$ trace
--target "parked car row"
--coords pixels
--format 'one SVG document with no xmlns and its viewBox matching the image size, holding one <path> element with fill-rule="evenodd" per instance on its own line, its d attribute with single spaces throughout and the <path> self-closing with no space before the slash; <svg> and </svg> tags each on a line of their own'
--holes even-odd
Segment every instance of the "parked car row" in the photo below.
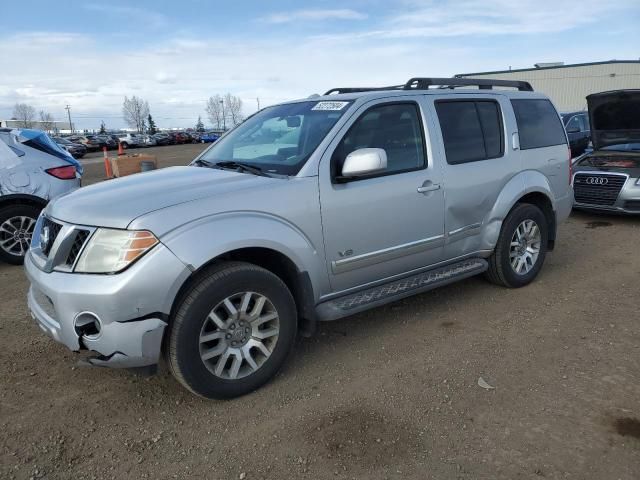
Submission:
<svg viewBox="0 0 640 480">
<path fill-rule="evenodd" d="M 81 158 L 88 152 L 98 151 L 106 147 L 110 150 L 117 149 L 120 143 L 123 149 L 182 144 L 193 143 L 211 143 L 215 141 L 220 137 L 216 132 L 160 132 L 155 134 L 124 133 L 116 134 L 74 135 L 62 137 L 60 136 L 53 138 L 56 143 L 71 154 L 76 159 Z"/>
</svg>

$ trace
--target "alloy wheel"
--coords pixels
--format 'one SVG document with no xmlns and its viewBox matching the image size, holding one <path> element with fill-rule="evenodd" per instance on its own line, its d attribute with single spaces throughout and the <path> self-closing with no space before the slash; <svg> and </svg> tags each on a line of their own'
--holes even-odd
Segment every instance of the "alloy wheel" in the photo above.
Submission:
<svg viewBox="0 0 640 480">
<path fill-rule="evenodd" d="M 534 220 L 528 219 L 521 222 L 516 229 L 511 239 L 509 255 L 511 267 L 517 275 L 525 275 L 533 269 L 538 259 L 540 253 L 542 238 L 539 227 Z"/>
<path fill-rule="evenodd" d="M 280 325 L 278 313 L 269 298 L 254 292 L 241 292 L 226 298 L 211 310 L 202 327 L 199 338 L 200 357 L 209 371 L 217 377 L 230 380 L 236 380 L 247 376 L 258 370 L 272 354 L 278 339 Z"/>
<path fill-rule="evenodd" d="M 28 250 L 30 245 L 36 220 L 30 217 L 24 216 L 16 216 L 6 219 L 0 226 L 0 247 L 6 252 L 15 256 L 24 256 Z"/>
</svg>

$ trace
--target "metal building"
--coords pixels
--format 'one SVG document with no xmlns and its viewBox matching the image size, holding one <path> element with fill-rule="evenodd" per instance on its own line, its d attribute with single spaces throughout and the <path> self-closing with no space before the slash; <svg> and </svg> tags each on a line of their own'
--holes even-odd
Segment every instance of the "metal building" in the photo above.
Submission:
<svg viewBox="0 0 640 480">
<path fill-rule="evenodd" d="M 510 80 L 521 80 L 530 82 L 535 90 L 542 92 L 549 96 L 559 110 L 563 112 L 586 110 L 586 96 L 590 94 L 605 91 L 623 89 L 640 89 L 640 60 L 613 60 L 607 61 L 577 64 L 551 63 L 543 63 L 535 64 L 535 68 L 458 74 L 457 77 L 488 78 Z"/>
</svg>

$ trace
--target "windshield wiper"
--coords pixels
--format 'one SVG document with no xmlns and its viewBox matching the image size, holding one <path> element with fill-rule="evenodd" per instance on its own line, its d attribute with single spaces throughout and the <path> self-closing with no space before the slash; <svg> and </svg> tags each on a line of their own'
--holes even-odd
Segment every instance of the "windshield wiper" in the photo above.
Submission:
<svg viewBox="0 0 640 480">
<path fill-rule="evenodd" d="M 191 163 L 195 164 L 193 165 L 208 167 L 215 167 L 216 164 L 212 162 L 210 162 L 206 160 L 201 159 L 197 159 Z"/>
<path fill-rule="evenodd" d="M 224 169 L 229 169 L 241 171 L 245 171 L 251 173 L 255 175 L 262 176 L 271 177 L 272 175 L 264 171 L 259 167 L 241 162 L 233 161 L 222 161 L 211 164 L 214 169 L 216 167 Z"/>
</svg>

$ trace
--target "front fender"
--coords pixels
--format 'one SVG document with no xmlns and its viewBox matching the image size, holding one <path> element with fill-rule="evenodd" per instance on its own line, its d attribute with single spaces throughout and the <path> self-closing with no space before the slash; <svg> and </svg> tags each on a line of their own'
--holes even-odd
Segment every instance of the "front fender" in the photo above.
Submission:
<svg viewBox="0 0 640 480">
<path fill-rule="evenodd" d="M 311 280 L 314 292 L 323 292 L 329 283 L 325 265 L 322 245 L 317 245 L 299 228 L 283 218 L 270 214 L 253 211 L 235 211 L 208 216 L 186 224 L 164 235 L 161 240 L 177 257 L 195 271 L 213 259 L 231 251 L 244 248 L 267 248 L 278 252 L 289 258 L 296 266 L 299 272 L 307 272 Z"/>
<path fill-rule="evenodd" d="M 499 194 L 493 207 L 486 217 L 483 223 L 485 225 L 482 245 L 481 249 L 486 250 L 490 250 L 494 249 L 499 236 L 503 221 L 516 203 L 527 194 L 534 193 L 540 193 L 546 196 L 550 201 L 555 212 L 556 207 L 550 184 L 546 176 L 537 171 L 532 170 L 528 170 L 519 173 L 510 179 Z"/>
</svg>

